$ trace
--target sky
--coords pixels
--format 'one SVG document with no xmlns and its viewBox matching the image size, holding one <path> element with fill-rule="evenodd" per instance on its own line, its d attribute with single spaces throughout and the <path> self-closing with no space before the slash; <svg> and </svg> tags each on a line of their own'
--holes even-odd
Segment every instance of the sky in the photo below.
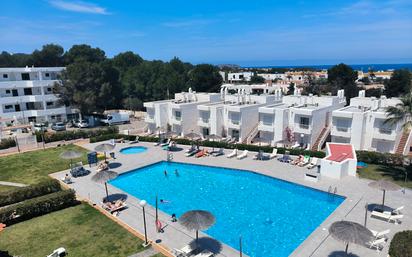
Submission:
<svg viewBox="0 0 412 257">
<path fill-rule="evenodd" d="M 194 63 L 237 64 L 244 66 L 285 65 L 308 65 L 331 64 L 342 62 L 353 64 L 382 63 L 412 63 L 412 0 L 282 0 L 219 0 L 176 0 L 170 1 L 116 0 L 88 0 L 80 1 L 58 0 L 2 0 L 2 11 L 0 15 L 0 51 L 29 53 L 47 43 L 57 43 L 67 49 L 74 44 L 87 44 L 103 49 L 109 57 L 125 51 L 131 50 L 146 59 L 159 59 L 167 61 L 176 56 L 183 60 Z"/>
</svg>

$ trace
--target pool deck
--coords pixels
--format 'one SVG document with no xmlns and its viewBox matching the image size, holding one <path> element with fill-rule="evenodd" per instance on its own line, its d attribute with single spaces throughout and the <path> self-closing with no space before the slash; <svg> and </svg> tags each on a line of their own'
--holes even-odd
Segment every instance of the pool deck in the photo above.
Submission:
<svg viewBox="0 0 412 257">
<path fill-rule="evenodd" d="M 264 161 L 253 160 L 252 156 L 256 153 L 249 153 L 248 157 L 242 160 L 229 159 L 224 156 L 196 158 L 192 157 L 185 157 L 184 151 L 173 152 L 173 161 L 248 170 L 258 173 L 328 192 L 330 187 L 337 190 L 337 194 L 347 197 L 345 201 L 289 256 L 326 256 L 330 257 L 341 256 L 345 246 L 329 236 L 328 229 L 334 221 L 346 220 L 364 223 L 366 204 L 380 204 L 382 200 L 382 192 L 368 186 L 369 180 L 352 177 L 346 177 L 340 180 L 322 178 L 317 182 L 311 182 L 304 179 L 304 174 L 309 170 L 288 164 L 281 163 L 275 159 Z M 352 244 L 348 250 L 355 256 L 387 256 L 390 240 L 397 231 L 412 229 L 412 190 L 406 190 L 405 195 L 402 191 L 394 192 L 387 192 L 385 204 L 394 208 L 404 205 L 402 224 L 397 225 L 369 217 L 371 212 L 368 212 L 367 227 L 373 230 L 379 231 L 387 229 L 391 230 L 388 241 L 381 252 Z M 164 233 L 156 233 L 155 228 L 155 209 L 151 206 L 146 206 L 146 213 L 148 236 L 151 241 L 156 241 L 168 249 L 181 248 L 194 239 L 194 232 L 188 231 L 177 223 L 171 222 L 169 215 L 159 211 L 159 218 L 165 226 Z M 143 153 L 127 155 L 118 153 L 120 149 L 132 145 L 126 144 L 117 144 L 115 149 L 116 159 L 110 161 L 111 169 L 119 173 L 119 174 L 166 159 L 168 154 L 159 147 L 155 147 L 152 143 L 146 143 L 142 142 L 134 145 L 147 147 L 148 151 Z M 93 172 L 86 177 L 73 178 L 73 183 L 67 186 L 76 190 L 78 196 L 96 204 L 101 204 L 101 199 L 105 196 L 104 185 L 93 182 L 90 178 L 95 172 L 95 166 L 90 168 L 86 164 L 86 168 Z M 144 234 L 142 209 L 139 205 L 139 199 L 128 195 L 127 202 L 128 208 L 120 212 L 118 219 L 140 233 Z M 215 256 L 239 257 L 239 252 L 224 244 L 222 250 Z M 110 194 L 125 194 L 124 192 L 108 184 Z M 51 176 L 60 179 L 68 171 L 63 171 L 52 174 Z M 99 143 L 81 145 L 91 151 Z M 186 150 L 188 146 L 178 146 Z M 199 236 L 207 236 L 201 232 Z M 232 150 L 225 150 L 226 154 Z M 289 215 L 286 210 L 285 215 Z"/>
</svg>

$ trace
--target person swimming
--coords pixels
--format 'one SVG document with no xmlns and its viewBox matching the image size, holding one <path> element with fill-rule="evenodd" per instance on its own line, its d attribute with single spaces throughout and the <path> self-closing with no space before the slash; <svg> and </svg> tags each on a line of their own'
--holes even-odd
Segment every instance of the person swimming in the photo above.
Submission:
<svg viewBox="0 0 412 257">
<path fill-rule="evenodd" d="M 175 174 L 178 178 L 180 176 L 178 171 L 179 170 L 175 169 Z"/>
<path fill-rule="evenodd" d="M 168 177 L 167 170 L 164 170 L 164 174 L 167 178 L 167 175 Z"/>
<path fill-rule="evenodd" d="M 160 203 L 165 204 L 170 203 L 172 202 L 162 199 L 160 199 Z"/>
</svg>

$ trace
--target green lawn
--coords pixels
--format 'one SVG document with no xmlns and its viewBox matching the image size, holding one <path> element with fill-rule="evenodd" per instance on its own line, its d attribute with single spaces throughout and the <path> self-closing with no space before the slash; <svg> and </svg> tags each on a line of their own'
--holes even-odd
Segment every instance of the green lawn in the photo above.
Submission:
<svg viewBox="0 0 412 257">
<path fill-rule="evenodd" d="M 114 222 L 87 204 L 82 204 L 77 206 L 69 208 L 16 224 L 5 229 L 0 235 L 0 249 L 3 251 L 9 251 L 9 255 L 28 257 L 46 256 L 59 247 L 65 247 L 71 257 L 78 257 L 97 256 L 101 257 L 128 256 L 142 250 L 142 241 L 134 236 Z"/>
<path fill-rule="evenodd" d="M 0 185 L 0 192 L 2 192 L 7 191 L 11 189 L 15 189 L 17 187 L 8 186 Z"/>
<path fill-rule="evenodd" d="M 358 173 L 361 178 L 365 178 L 374 180 L 378 180 L 384 178 L 390 180 L 403 187 L 412 188 L 412 171 L 410 167 L 406 169 L 402 167 L 392 166 L 377 165 L 373 164 L 368 164 L 368 167 L 360 169 Z M 408 179 L 406 185 L 404 181 L 405 177 L 405 169 L 408 173 Z"/>
<path fill-rule="evenodd" d="M 44 150 L 40 150 L 2 157 L 0 157 L 0 166 L 2 170 L 0 173 L 0 181 L 8 181 L 29 184 L 33 184 L 48 178 L 47 175 L 61 170 L 68 169 L 69 167 L 70 160 L 64 160 L 58 157 L 60 153 L 67 150 L 76 150 L 84 153 L 83 158 L 73 161 L 83 161 L 85 164 L 87 160 L 86 154 L 88 150 L 74 145 L 67 145 L 61 147 L 51 148 Z"/>
</svg>

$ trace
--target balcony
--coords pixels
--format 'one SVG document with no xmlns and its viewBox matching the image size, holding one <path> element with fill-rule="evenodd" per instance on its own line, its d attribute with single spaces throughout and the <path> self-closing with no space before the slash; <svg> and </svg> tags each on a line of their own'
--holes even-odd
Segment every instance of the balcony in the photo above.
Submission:
<svg viewBox="0 0 412 257">
<path fill-rule="evenodd" d="M 310 128 L 310 125 L 308 124 L 301 124 L 303 123 L 299 124 L 299 128 L 302 129 L 306 129 L 306 130 Z"/>
<path fill-rule="evenodd" d="M 258 125 L 258 130 L 261 131 L 273 132 L 274 130 L 274 126 L 273 122 L 270 122 L 260 121 Z"/>
<path fill-rule="evenodd" d="M 210 119 L 208 118 L 199 118 L 197 124 L 199 125 L 197 126 L 205 127 L 209 127 L 209 125 Z"/>
<path fill-rule="evenodd" d="M 240 129 L 240 122 L 241 124 L 240 120 L 229 119 L 228 122 L 229 127 L 233 129 Z"/>
<path fill-rule="evenodd" d="M 172 123 L 174 124 L 181 125 L 181 120 L 182 120 L 181 116 L 172 116 Z"/>
<path fill-rule="evenodd" d="M 395 141 L 396 139 L 397 134 L 394 129 L 386 128 L 375 128 L 373 138 L 384 140 Z"/>
<path fill-rule="evenodd" d="M 341 137 L 350 137 L 351 135 L 351 127 L 343 126 L 332 126 L 331 131 L 331 135 Z"/>
</svg>

